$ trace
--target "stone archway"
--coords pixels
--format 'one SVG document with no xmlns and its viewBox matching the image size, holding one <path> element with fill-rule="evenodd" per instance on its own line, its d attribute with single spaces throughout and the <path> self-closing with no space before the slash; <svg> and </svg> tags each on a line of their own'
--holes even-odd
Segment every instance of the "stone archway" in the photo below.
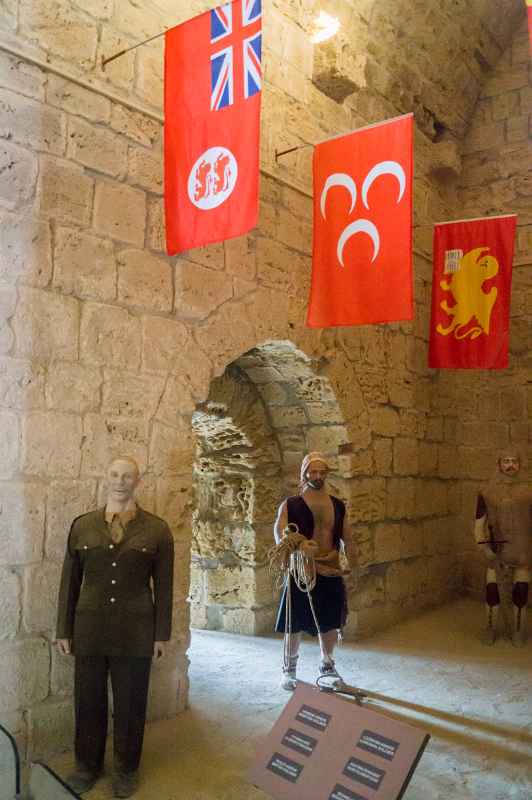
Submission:
<svg viewBox="0 0 532 800">
<path fill-rule="evenodd" d="M 318 374 L 317 365 L 289 341 L 273 341 L 254 348 L 232 362 L 221 376 L 212 380 L 207 400 L 199 406 L 193 416 L 197 447 L 194 469 L 195 507 L 193 515 L 191 582 L 191 625 L 195 627 L 253 634 L 271 631 L 276 611 L 277 598 L 270 582 L 265 555 L 272 543 L 272 526 L 276 510 L 283 497 L 297 492 L 299 466 L 305 451 L 319 449 L 326 453 L 332 465 L 332 491 L 342 497 L 345 493 L 339 470 L 339 454 L 348 441 L 340 410 L 329 380 Z"/>
</svg>

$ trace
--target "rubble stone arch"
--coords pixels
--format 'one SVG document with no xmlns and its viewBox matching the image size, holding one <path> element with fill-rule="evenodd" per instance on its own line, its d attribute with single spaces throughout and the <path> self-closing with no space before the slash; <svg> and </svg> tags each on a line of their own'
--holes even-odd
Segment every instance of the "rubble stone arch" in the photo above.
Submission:
<svg viewBox="0 0 532 800">
<path fill-rule="evenodd" d="M 195 504 L 192 517 L 191 626 L 255 635 L 272 631 L 278 598 L 267 568 L 267 553 L 273 542 L 272 528 L 276 510 L 284 497 L 298 492 L 299 484 L 299 466 L 305 452 L 318 449 L 325 453 L 331 465 L 331 492 L 345 498 L 345 488 L 338 474 L 339 452 L 348 439 L 341 412 L 329 379 L 319 374 L 318 365 L 291 342 L 283 340 L 267 342 L 248 351 L 229 364 L 220 376 L 212 380 L 207 400 L 199 405 L 192 418 L 197 444 L 193 475 Z"/>
</svg>

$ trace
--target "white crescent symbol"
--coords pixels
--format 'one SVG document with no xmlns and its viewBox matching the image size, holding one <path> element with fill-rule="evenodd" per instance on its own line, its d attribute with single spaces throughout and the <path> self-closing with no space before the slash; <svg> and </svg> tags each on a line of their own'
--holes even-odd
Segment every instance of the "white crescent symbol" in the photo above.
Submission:
<svg viewBox="0 0 532 800">
<path fill-rule="evenodd" d="M 351 213 L 356 203 L 357 191 L 355 182 L 350 176 L 344 173 L 332 173 L 327 179 L 321 194 L 320 203 L 321 212 L 324 219 L 326 218 L 325 209 L 326 199 L 329 189 L 335 186 L 343 186 L 349 192 L 351 199 L 351 205 L 349 213 Z"/>
<path fill-rule="evenodd" d="M 372 264 L 379 252 L 380 246 L 380 238 L 378 230 L 374 224 L 370 221 L 365 219 L 358 219 L 346 227 L 339 238 L 337 248 L 337 257 L 342 267 L 344 266 L 343 255 L 343 250 L 348 240 L 357 233 L 366 233 L 372 240 L 374 248 L 374 252 L 371 260 Z"/>
<path fill-rule="evenodd" d="M 369 171 L 364 180 L 361 194 L 364 206 L 369 210 L 369 206 L 367 200 L 367 196 L 370 188 L 375 179 L 385 174 L 390 174 L 395 176 L 399 183 L 399 194 L 397 204 L 402 200 L 406 185 L 406 175 L 401 165 L 395 161 L 384 161 L 378 163 Z"/>
</svg>

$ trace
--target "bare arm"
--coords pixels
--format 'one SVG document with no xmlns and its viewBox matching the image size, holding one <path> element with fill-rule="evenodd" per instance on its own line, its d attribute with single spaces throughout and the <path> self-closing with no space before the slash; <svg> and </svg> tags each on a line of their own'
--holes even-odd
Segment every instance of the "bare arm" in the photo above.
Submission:
<svg viewBox="0 0 532 800">
<path fill-rule="evenodd" d="M 287 501 L 286 503 L 286 499 L 279 507 L 274 525 L 274 534 L 275 540 L 277 544 L 281 541 L 283 534 L 283 529 L 287 526 L 288 522 Z"/>
</svg>

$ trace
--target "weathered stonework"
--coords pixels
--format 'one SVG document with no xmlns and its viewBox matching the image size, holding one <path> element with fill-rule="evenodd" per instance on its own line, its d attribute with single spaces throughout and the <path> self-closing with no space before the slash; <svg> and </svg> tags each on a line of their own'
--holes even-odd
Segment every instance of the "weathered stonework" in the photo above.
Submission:
<svg viewBox="0 0 532 800">
<path fill-rule="evenodd" d="M 103 68 L 100 59 L 210 7 L 206 0 L 196 0 L 179 8 L 162 0 L 97 0 L 85 6 L 60 0 L 6 0 L 0 16 L 1 33 L 55 69 L 53 73 L 0 50 L 0 334 L 0 424 L 4 433 L 0 482 L 0 568 L 3 582 L 0 698 L 15 733 L 32 758 L 71 744 L 71 678 L 67 664 L 50 657 L 57 576 L 71 519 L 105 501 L 104 470 L 111 456 L 126 452 L 137 458 L 144 473 L 140 502 L 171 522 L 177 544 L 174 636 L 168 658 L 153 670 L 150 718 L 178 712 L 187 702 L 188 593 L 191 589 L 194 624 L 250 633 L 270 630 L 275 606 L 264 568 L 275 510 L 281 497 L 297 491 L 300 457 L 310 447 L 325 447 L 332 466 L 331 489 L 347 501 L 359 560 L 355 580 L 349 582 L 351 612 L 347 635 L 366 635 L 465 589 L 481 592 L 482 568 L 471 542 L 469 509 L 477 487 L 488 477 L 496 448 L 508 442 L 526 446 L 530 443 L 532 395 L 529 387 L 532 285 L 529 278 L 532 245 L 529 51 L 521 0 L 474 4 L 458 0 L 451 9 L 433 0 L 422 5 L 402 0 L 341 0 L 327 9 L 341 20 L 339 36 L 314 48 L 308 36 L 314 12 L 307 3 L 278 0 L 265 16 L 259 223 L 248 235 L 167 258 L 165 253 L 161 171 L 162 126 L 156 118 L 101 94 L 105 90 L 161 116 L 162 41 L 131 52 Z M 416 116 L 414 208 L 415 321 L 381 326 L 319 330 L 304 326 L 311 265 L 311 146 L 276 160 L 275 150 L 316 142 L 411 110 Z M 518 211 L 519 216 L 512 298 L 511 369 L 500 373 L 454 373 L 426 368 L 430 301 L 432 225 L 438 220 Z M 236 368 L 247 390 L 224 395 L 224 409 L 208 403 Z M 54 73 L 63 69 L 88 85 L 80 86 Z"/>
</svg>

